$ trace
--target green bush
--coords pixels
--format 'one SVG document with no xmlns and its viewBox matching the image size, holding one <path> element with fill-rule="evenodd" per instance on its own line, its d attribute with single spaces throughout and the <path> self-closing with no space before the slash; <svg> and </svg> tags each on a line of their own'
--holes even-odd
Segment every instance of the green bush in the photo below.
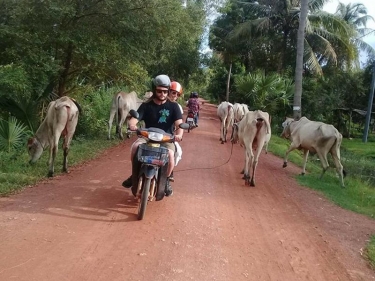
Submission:
<svg viewBox="0 0 375 281">
<path fill-rule="evenodd" d="M 22 124 L 14 117 L 10 115 L 8 121 L 0 119 L 0 150 L 10 152 L 18 149 L 25 144 L 24 140 L 28 132 L 26 127 Z"/>
</svg>

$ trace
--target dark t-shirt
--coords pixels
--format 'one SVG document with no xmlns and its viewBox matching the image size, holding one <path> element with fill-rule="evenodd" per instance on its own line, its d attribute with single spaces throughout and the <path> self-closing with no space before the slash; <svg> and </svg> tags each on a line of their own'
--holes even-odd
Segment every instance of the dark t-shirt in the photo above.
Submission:
<svg viewBox="0 0 375 281">
<path fill-rule="evenodd" d="M 138 109 L 139 117 L 139 121 L 143 120 L 145 123 L 145 127 L 148 128 L 153 127 L 161 129 L 168 133 L 173 134 L 174 122 L 177 120 L 182 119 L 182 115 L 179 107 L 176 102 L 172 102 L 168 100 L 163 104 L 159 105 L 155 103 L 152 99 L 150 102 L 142 103 Z"/>
</svg>

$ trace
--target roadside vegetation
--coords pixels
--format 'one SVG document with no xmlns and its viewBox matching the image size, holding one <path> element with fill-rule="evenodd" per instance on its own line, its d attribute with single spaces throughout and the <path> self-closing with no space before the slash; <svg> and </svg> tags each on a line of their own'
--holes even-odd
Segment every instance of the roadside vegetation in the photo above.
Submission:
<svg viewBox="0 0 375 281">
<path fill-rule="evenodd" d="M 303 68 L 296 70 L 296 51 L 301 6 L 295 6 L 308 1 L 230 0 L 170 0 L 44 1 L 8 0 L 0 2 L 0 195 L 8 195 L 43 178 L 47 172 L 47 150 L 36 165 L 30 167 L 25 146 L 28 138 L 34 134 L 44 117 L 48 103 L 52 100 L 66 95 L 76 99 L 83 109 L 69 155 L 69 164 L 73 165 L 94 157 L 104 149 L 119 144 L 117 140 L 106 141 L 106 131 L 111 97 L 118 91 L 136 91 L 140 98 L 151 86 L 151 78 L 158 74 L 166 74 L 183 85 L 185 98 L 193 91 L 213 103 L 224 101 L 246 103 L 250 110 L 260 109 L 272 115 L 272 124 L 281 124 L 285 116 L 293 116 L 293 98 L 297 95 L 294 79 L 303 72 L 302 115 L 314 121 L 321 121 L 334 125 L 344 136 L 342 154 L 343 164 L 348 173 L 345 189 L 338 188 L 337 180 L 333 171 L 326 173 L 324 182 L 319 181 L 320 163 L 312 156 L 307 167 L 309 175 L 296 177 L 300 183 L 320 191 L 338 205 L 374 218 L 375 201 L 374 196 L 375 185 L 374 164 L 375 123 L 371 122 L 369 141 L 365 146 L 361 141 L 375 61 L 375 50 L 362 39 L 374 32 L 365 25 L 372 20 L 363 4 L 339 4 L 334 15 L 323 11 L 323 7 L 329 0 L 309 1 Z M 269 146 L 275 154 L 283 156 L 288 143 L 274 135 Z M 296 151 L 289 159 L 301 165 L 301 156 Z M 62 169 L 60 152 L 56 162 L 56 172 Z M 374 246 L 369 245 L 369 257 L 374 261 Z M 366 60 L 360 69 L 360 52 L 366 55 Z M 202 42 L 208 37 L 209 54 L 201 51 L 208 46 Z M 218 12 L 213 22 L 212 11 Z"/>
<path fill-rule="evenodd" d="M 344 180 L 346 188 L 341 188 L 334 168 L 334 164 L 330 155 L 327 156 L 330 163 L 330 167 L 326 172 L 322 180 L 319 179 L 322 170 L 320 160 L 314 155 L 309 155 L 306 168 L 307 174 L 303 175 L 296 175 L 297 181 L 302 185 L 318 191 L 324 196 L 342 208 L 365 215 L 375 220 L 375 181 L 374 160 L 375 142 L 362 143 L 362 139 L 344 139 L 341 148 L 341 154 L 342 164 L 347 173 L 347 176 Z M 280 162 L 282 168 L 283 158 L 290 142 L 275 135 L 273 135 L 269 144 L 269 151 L 276 155 L 281 157 Z M 375 267 L 375 235 L 373 235 L 368 244 L 365 254 L 371 264 Z M 303 158 L 303 153 L 294 149 L 288 156 L 288 161 L 293 162 L 302 168 Z"/>
</svg>

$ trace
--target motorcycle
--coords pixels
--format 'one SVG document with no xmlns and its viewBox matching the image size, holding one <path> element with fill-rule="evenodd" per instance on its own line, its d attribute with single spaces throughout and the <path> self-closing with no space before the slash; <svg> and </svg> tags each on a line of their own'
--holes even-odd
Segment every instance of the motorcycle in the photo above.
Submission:
<svg viewBox="0 0 375 281">
<path fill-rule="evenodd" d="M 187 115 L 186 122 L 189 126 L 188 131 L 189 134 L 191 130 L 195 128 L 196 128 L 196 124 L 195 121 L 197 112 L 195 115 L 192 111 L 189 110 Z"/>
<path fill-rule="evenodd" d="M 133 184 L 131 189 L 134 196 L 140 200 L 138 208 L 138 219 L 141 220 L 144 218 L 148 202 L 163 200 L 165 193 L 165 188 L 167 177 L 167 171 L 169 159 L 168 149 L 161 146 L 161 143 L 170 142 L 174 142 L 174 135 L 169 134 L 159 128 L 138 128 L 136 132 L 138 136 L 144 138 L 146 142 L 139 145 L 137 152 L 134 157 L 132 163 L 132 182 Z M 138 118 L 138 113 L 135 111 L 130 111 L 131 117 Z M 183 129 L 188 129 L 188 125 L 186 123 L 182 123 L 179 127 Z"/>
</svg>

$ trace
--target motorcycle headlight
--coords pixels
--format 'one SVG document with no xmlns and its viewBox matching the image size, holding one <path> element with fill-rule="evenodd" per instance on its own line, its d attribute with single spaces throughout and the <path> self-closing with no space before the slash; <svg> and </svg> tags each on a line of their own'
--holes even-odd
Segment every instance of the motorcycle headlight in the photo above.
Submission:
<svg viewBox="0 0 375 281">
<path fill-rule="evenodd" d="M 148 133 L 148 137 L 150 140 L 157 141 L 162 141 L 163 139 L 163 134 L 155 132 L 150 132 Z"/>
</svg>

